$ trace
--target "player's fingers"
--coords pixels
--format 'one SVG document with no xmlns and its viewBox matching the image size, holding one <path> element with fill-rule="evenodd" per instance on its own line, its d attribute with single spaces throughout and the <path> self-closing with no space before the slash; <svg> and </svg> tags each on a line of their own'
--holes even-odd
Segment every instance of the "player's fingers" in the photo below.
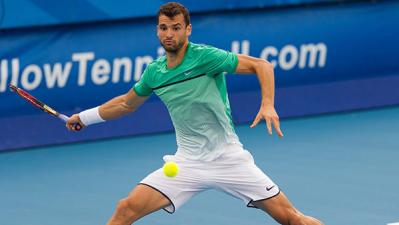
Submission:
<svg viewBox="0 0 399 225">
<path fill-rule="evenodd" d="M 283 137 L 284 136 L 282 132 L 280 127 L 280 123 L 278 118 L 276 118 L 273 120 L 273 124 L 276 131 L 279 137 Z"/>
<path fill-rule="evenodd" d="M 260 114 L 257 114 L 257 115 L 250 127 L 251 128 L 255 127 L 259 122 L 260 122 L 261 118 Z"/>
<path fill-rule="evenodd" d="M 71 126 L 74 131 L 79 131 L 84 128 L 85 128 L 84 124 L 83 126 L 81 122 L 75 122 L 77 123 L 73 123 Z"/>
<path fill-rule="evenodd" d="M 272 123 L 270 118 L 266 118 L 265 121 L 266 119 L 266 123 L 267 129 L 269 134 L 272 135 L 272 124 L 270 123 Z"/>
<path fill-rule="evenodd" d="M 72 131 L 77 131 L 76 126 L 75 128 L 75 124 L 71 124 L 68 126 L 70 126 Z"/>
<path fill-rule="evenodd" d="M 70 132 L 72 130 L 70 124 L 67 122 L 65 126 L 66 126 L 66 127 Z"/>
<path fill-rule="evenodd" d="M 77 129 L 77 128 L 76 124 L 80 124 L 80 122 L 76 114 L 75 114 L 70 117 L 70 118 L 66 123 L 66 125 L 69 131 L 77 131 L 81 129 Z M 82 127 L 81 125 L 80 128 Z"/>
</svg>

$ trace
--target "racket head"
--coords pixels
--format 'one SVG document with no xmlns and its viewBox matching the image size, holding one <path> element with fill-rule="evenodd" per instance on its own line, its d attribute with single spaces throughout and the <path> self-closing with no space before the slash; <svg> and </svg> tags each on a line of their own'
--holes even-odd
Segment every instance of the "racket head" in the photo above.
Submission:
<svg viewBox="0 0 399 225">
<path fill-rule="evenodd" d="M 59 113 L 58 112 L 47 105 L 40 101 L 30 94 L 22 89 L 10 83 L 9 86 L 10 90 L 16 93 L 21 97 L 43 111 L 47 113 L 56 117 L 57 117 L 65 122 L 69 121 L 69 117 Z M 82 129 L 82 126 L 78 123 L 77 123 L 73 125 L 73 126 L 76 131 L 78 131 Z"/>
<path fill-rule="evenodd" d="M 59 114 L 58 112 L 45 104 L 27 92 L 20 88 L 10 83 L 9 86 L 10 90 L 16 93 L 24 99 L 32 104 L 38 108 L 52 115 L 57 117 Z"/>
</svg>

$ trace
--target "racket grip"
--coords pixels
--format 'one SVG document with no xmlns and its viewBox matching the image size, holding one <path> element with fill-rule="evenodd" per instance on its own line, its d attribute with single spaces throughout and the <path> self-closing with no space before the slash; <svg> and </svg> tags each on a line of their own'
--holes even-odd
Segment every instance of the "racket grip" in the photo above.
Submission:
<svg viewBox="0 0 399 225">
<path fill-rule="evenodd" d="M 59 114 L 58 117 L 65 122 L 67 122 L 69 119 L 69 117 L 63 114 Z M 79 123 L 75 123 L 74 125 L 73 123 L 73 128 L 77 131 L 81 130 L 82 128 L 82 127 Z"/>
<path fill-rule="evenodd" d="M 82 129 L 82 127 L 79 123 L 75 123 L 73 126 L 76 131 L 78 131 Z"/>
</svg>

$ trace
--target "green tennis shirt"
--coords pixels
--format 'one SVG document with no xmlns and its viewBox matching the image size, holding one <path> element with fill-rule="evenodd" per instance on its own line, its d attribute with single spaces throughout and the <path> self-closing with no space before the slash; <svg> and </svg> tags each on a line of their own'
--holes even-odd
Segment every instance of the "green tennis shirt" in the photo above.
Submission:
<svg viewBox="0 0 399 225">
<path fill-rule="evenodd" d="M 234 130 L 226 86 L 225 73 L 233 73 L 236 69 L 238 62 L 238 58 L 236 54 L 219 49 L 211 46 L 189 43 L 184 58 L 180 64 L 172 68 L 167 68 L 167 60 L 165 56 L 159 58 L 148 65 L 141 78 L 133 87 L 136 93 L 140 96 L 148 96 L 155 92 L 167 107 L 176 131 L 176 139 L 178 148 L 176 154 L 187 159 L 209 161 L 214 159 L 224 152 L 228 145 L 238 145 L 242 146 Z"/>
</svg>

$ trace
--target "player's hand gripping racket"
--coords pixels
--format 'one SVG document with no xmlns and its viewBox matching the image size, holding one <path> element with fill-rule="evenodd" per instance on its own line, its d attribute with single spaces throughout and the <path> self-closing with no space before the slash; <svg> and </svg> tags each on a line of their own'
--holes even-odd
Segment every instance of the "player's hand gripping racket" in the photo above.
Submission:
<svg viewBox="0 0 399 225">
<path fill-rule="evenodd" d="M 56 111 L 42 102 L 40 101 L 30 94 L 22 89 L 15 86 L 11 84 L 9 84 L 10 89 L 26 100 L 32 104 L 45 112 L 58 118 L 65 122 L 69 121 L 69 117 Z M 75 124 L 74 125 L 74 129 L 77 131 L 81 130 L 82 126 L 78 123 L 77 123 Z"/>
</svg>

